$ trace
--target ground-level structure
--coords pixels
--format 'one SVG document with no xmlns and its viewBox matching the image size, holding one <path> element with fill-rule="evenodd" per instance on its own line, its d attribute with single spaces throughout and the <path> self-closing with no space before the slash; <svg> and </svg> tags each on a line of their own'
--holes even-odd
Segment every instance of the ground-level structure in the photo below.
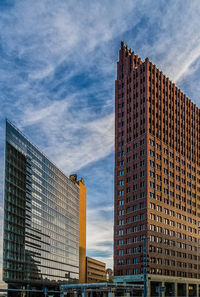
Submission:
<svg viewBox="0 0 200 297">
<path fill-rule="evenodd" d="M 200 297 L 200 280 L 193 279 L 189 278 L 174 277 L 166 276 L 161 276 L 163 275 L 158 276 L 147 274 L 146 283 L 147 281 L 147 296 L 154 297 Z M 114 282 L 118 285 L 126 283 L 127 285 L 130 284 L 134 284 L 143 285 L 144 283 L 144 275 L 138 275 L 136 276 L 114 277 Z"/>
<path fill-rule="evenodd" d="M 79 297 L 79 296 L 86 297 L 105 297 L 126 296 L 142 296 L 143 286 L 143 285 L 124 284 L 106 283 L 90 283 L 88 284 L 82 284 L 62 285 L 60 286 L 61 296 L 62 297 L 70 296 Z"/>
<path fill-rule="evenodd" d="M 181 296 L 190 297 L 199 297 L 200 295 L 200 280 L 188 278 L 173 277 L 167 276 L 153 276 L 149 275 L 148 278 L 148 283 L 147 287 L 148 295 L 146 296 L 159 296 L 159 292 L 156 288 L 158 287 L 163 288 L 163 295 L 160 296 L 172 296 L 183 297 Z"/>
</svg>

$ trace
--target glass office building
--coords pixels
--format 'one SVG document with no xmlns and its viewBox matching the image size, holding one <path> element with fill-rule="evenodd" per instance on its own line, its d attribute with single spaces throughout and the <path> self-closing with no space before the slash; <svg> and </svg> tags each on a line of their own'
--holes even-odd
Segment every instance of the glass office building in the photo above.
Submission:
<svg viewBox="0 0 200 297">
<path fill-rule="evenodd" d="M 3 259 L 3 278 L 5 282 L 12 284 L 34 284 L 49 285 L 47 284 L 74 282 L 78 281 L 79 275 L 79 186 L 66 177 L 48 158 L 19 131 L 8 120 L 6 123 L 5 175 L 4 212 L 4 236 Z"/>
</svg>

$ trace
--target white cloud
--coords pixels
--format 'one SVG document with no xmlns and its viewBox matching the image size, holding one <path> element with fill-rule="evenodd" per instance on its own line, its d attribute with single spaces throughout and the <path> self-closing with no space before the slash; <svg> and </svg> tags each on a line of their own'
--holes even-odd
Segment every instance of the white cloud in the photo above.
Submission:
<svg viewBox="0 0 200 297">
<path fill-rule="evenodd" d="M 54 102 L 47 107 L 39 109 L 33 105 L 24 110 L 24 116 L 21 120 L 20 126 L 23 126 L 37 124 L 40 130 L 41 137 L 45 137 L 46 141 L 42 148 L 46 154 L 48 156 L 61 168 L 68 173 L 75 171 L 88 164 L 106 156 L 113 151 L 114 135 L 114 115 L 112 114 L 95 119 L 96 115 L 89 114 L 88 110 L 84 111 L 77 111 L 75 115 L 71 113 L 70 109 L 71 105 L 70 100 L 66 100 L 62 101 Z"/>
<path fill-rule="evenodd" d="M 21 128 L 39 123 L 43 133 L 42 138 L 46 138 L 45 152 L 63 167 L 76 169 L 105 156 L 111 152 L 113 147 L 113 114 L 107 112 L 113 101 L 112 95 L 107 98 L 102 97 L 101 103 L 105 110 L 105 114 L 97 115 L 97 121 L 93 120 L 96 116 L 92 110 L 86 111 L 86 105 L 77 112 L 70 113 L 77 107 L 72 107 L 74 101 L 78 104 L 83 100 L 81 92 L 85 98 L 92 95 L 91 85 L 88 91 L 75 89 L 71 92 L 67 88 L 69 81 L 76 73 L 85 72 L 92 78 L 92 72 L 95 71 L 94 76 L 102 75 L 112 75 L 113 66 L 110 54 L 110 45 L 106 43 L 122 33 L 138 21 L 136 17 L 129 23 L 131 11 L 135 4 L 126 0 L 121 7 L 121 1 L 116 1 L 114 5 L 106 1 L 101 2 L 95 1 L 91 3 L 76 1 L 37 1 L 31 2 L 29 1 L 17 1 L 9 14 L 3 12 L 2 33 L 4 38 L 3 49 L 10 55 L 22 60 L 24 64 L 22 68 L 18 67 L 14 70 L 15 76 L 11 78 L 10 84 L 15 84 L 14 95 L 18 97 L 6 111 L 19 127 Z M 105 79 L 102 83 L 96 85 L 95 96 L 110 85 L 110 81 Z M 52 83 L 48 87 L 59 87 L 57 93 L 50 92 L 40 81 L 46 78 Z M 63 64 L 71 65 L 67 73 L 58 78 L 56 73 Z M 63 92 L 68 93 L 60 102 L 60 97 Z M 68 112 L 69 103 L 72 109 Z M 55 142 L 57 145 L 56 152 L 54 148 Z M 25 77 L 20 75 L 23 71 Z"/>
<path fill-rule="evenodd" d="M 42 77 L 51 74 L 53 70 L 62 62 L 69 59 L 75 63 L 76 67 L 82 66 L 94 63 L 95 52 L 100 49 L 103 50 L 106 46 L 106 42 L 112 39 L 119 34 L 131 27 L 132 23 L 128 23 L 130 16 L 130 10 L 134 7 L 133 2 L 124 0 L 123 9 L 120 1 L 116 1 L 114 6 L 111 2 L 103 1 L 100 3 L 97 1 L 91 2 L 69 1 L 65 2 L 61 1 L 37 1 L 16 1 L 15 5 L 9 14 L 2 12 L 2 34 L 4 38 L 3 48 L 11 55 L 15 54 L 20 59 L 25 59 L 28 63 L 24 66 L 29 68 L 29 78 L 32 79 Z M 131 22 L 136 22 L 136 18 Z"/>
<path fill-rule="evenodd" d="M 25 105 L 24 110 L 24 114 L 20 124 L 23 127 L 47 121 L 50 123 L 55 117 L 59 118 L 62 113 L 66 111 L 68 103 L 66 100 L 63 100 L 58 102 L 56 101 L 52 103 L 49 104 L 48 105 L 46 100 L 45 104 L 47 106 L 39 108 L 38 108 L 33 105 L 33 104 L 26 107 Z"/>
<path fill-rule="evenodd" d="M 147 45 L 146 51 L 148 51 L 148 56 L 153 56 L 156 60 L 157 58 L 155 57 L 160 55 L 160 61 L 158 57 L 158 63 L 162 66 L 163 70 L 170 78 L 176 82 L 180 82 L 182 78 L 188 74 L 190 66 L 193 62 L 197 60 L 200 55 L 200 43 L 199 20 L 200 8 L 199 1 L 186 1 L 184 2 L 174 1 L 165 6 L 165 13 L 159 11 L 159 15 L 157 15 L 157 19 L 159 16 L 159 29 L 156 36 L 156 40 L 153 45 L 149 49 Z"/>
<path fill-rule="evenodd" d="M 88 209 L 87 212 L 87 247 L 89 250 L 89 252 L 95 251 L 98 252 L 97 259 L 106 263 L 108 269 L 109 268 L 113 268 L 112 248 L 113 236 L 113 207 L 109 206 L 104 206 L 106 207 L 98 207 L 94 209 Z M 98 255 L 102 253 L 103 254 L 107 254 L 108 252 L 108 255 L 101 257 Z"/>
</svg>

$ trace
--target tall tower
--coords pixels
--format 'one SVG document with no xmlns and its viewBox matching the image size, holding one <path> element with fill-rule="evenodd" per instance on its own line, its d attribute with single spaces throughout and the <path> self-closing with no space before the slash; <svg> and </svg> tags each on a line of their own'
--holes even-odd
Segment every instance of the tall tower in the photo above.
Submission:
<svg viewBox="0 0 200 297">
<path fill-rule="evenodd" d="M 200 109 L 154 65 L 146 58 L 144 62 L 122 42 L 117 65 L 117 79 L 115 85 L 115 192 L 114 245 L 114 273 L 116 281 L 143 282 L 147 272 L 148 296 L 157 296 L 155 291 L 166 290 L 166 296 L 171 296 L 172 292 L 176 296 L 183 296 L 188 293 L 199 291 L 199 279 L 200 275 L 199 256 L 200 197 Z"/>
</svg>

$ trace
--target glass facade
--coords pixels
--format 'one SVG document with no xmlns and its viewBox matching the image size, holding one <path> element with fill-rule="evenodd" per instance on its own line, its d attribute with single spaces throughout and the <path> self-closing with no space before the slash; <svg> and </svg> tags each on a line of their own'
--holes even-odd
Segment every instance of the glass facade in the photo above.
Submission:
<svg viewBox="0 0 200 297">
<path fill-rule="evenodd" d="M 6 139 L 5 162 L 5 183 L 4 206 L 4 237 L 3 260 L 3 278 L 5 282 L 20 283 L 48 283 L 56 282 L 61 283 L 74 282 L 78 281 L 79 275 L 79 186 L 68 178 L 21 133 L 8 121 L 6 121 Z"/>
</svg>

